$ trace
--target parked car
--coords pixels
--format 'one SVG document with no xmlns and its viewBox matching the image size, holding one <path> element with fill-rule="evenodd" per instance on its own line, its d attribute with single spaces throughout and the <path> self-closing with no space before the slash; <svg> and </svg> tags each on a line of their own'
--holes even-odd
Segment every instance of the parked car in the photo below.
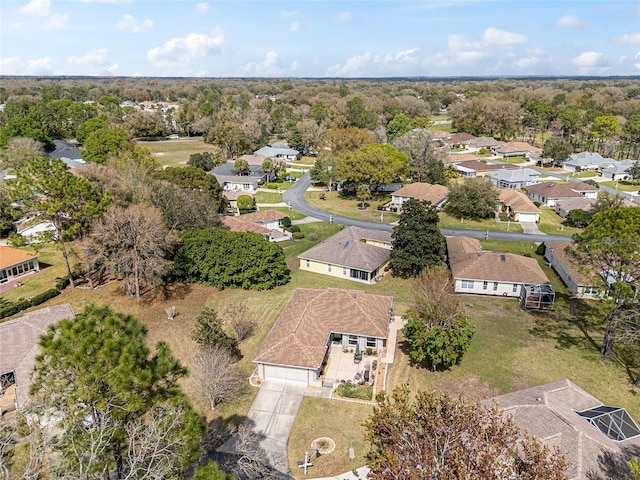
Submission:
<svg viewBox="0 0 640 480">
<path fill-rule="evenodd" d="M 295 176 L 291 175 L 285 175 L 283 178 L 284 181 L 289 181 L 294 182 L 298 179 Z"/>
</svg>

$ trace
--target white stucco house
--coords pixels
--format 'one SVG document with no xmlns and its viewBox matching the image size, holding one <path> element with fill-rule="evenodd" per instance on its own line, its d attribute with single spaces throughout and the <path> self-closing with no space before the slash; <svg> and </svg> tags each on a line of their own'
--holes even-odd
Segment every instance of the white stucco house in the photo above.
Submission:
<svg viewBox="0 0 640 480">
<path fill-rule="evenodd" d="M 636 161 L 627 159 L 628 160 L 615 161 L 605 166 L 601 169 L 602 177 L 612 180 L 626 180 L 631 179 L 631 175 L 630 175 L 628 170 L 633 166 Z"/>
<path fill-rule="evenodd" d="M 561 199 L 580 198 L 597 199 L 598 189 L 591 185 L 581 182 L 562 183 L 554 182 L 544 182 L 533 185 L 527 186 L 527 195 L 533 201 L 548 207 L 554 207 L 557 201 Z"/>
<path fill-rule="evenodd" d="M 288 144 L 283 142 L 275 142 L 273 145 L 265 146 L 254 152 L 254 156 L 259 156 L 268 157 L 289 162 L 295 161 L 299 153 L 296 149 L 289 148 Z"/>
<path fill-rule="evenodd" d="M 514 170 L 502 169 L 490 172 L 486 174 L 486 177 L 491 179 L 492 183 L 498 188 L 509 189 L 517 189 L 529 186 L 539 182 L 540 173 L 537 171 L 527 167 Z"/>
</svg>

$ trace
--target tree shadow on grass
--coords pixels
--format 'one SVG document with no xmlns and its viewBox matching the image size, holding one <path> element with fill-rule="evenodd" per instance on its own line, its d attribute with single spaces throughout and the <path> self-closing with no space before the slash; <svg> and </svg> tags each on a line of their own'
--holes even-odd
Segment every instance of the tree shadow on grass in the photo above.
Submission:
<svg viewBox="0 0 640 480">
<path fill-rule="evenodd" d="M 163 283 L 155 288 L 147 290 L 141 297 L 141 303 L 148 305 L 160 301 L 181 300 L 185 298 L 191 293 L 192 289 L 191 285 L 178 283 Z"/>
</svg>

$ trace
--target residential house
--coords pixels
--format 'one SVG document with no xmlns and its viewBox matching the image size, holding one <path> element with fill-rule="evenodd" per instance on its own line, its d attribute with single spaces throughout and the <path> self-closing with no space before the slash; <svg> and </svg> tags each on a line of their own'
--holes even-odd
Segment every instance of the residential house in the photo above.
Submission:
<svg viewBox="0 0 640 480">
<path fill-rule="evenodd" d="M 640 454 L 640 430 L 637 424 L 624 408 L 606 405 L 568 379 L 559 381 L 502 395 L 482 402 L 488 404 L 495 400 L 503 414 L 511 417 L 523 432 L 533 435 L 552 448 L 558 447 L 568 463 L 568 469 L 564 472 L 568 480 L 607 479 L 624 479 L 632 477 L 627 462 Z"/>
<path fill-rule="evenodd" d="M 493 171 L 486 174 L 486 177 L 490 178 L 494 185 L 499 188 L 514 189 L 518 189 L 532 185 L 539 182 L 539 172 L 530 168 L 519 168 L 514 170 L 508 169 L 502 169 Z"/>
<path fill-rule="evenodd" d="M 563 169 L 571 172 L 588 171 L 599 171 L 604 167 L 616 161 L 610 158 L 603 158 L 600 154 L 591 152 L 581 152 L 579 153 L 571 154 L 562 164 Z"/>
<path fill-rule="evenodd" d="M 54 147 L 44 151 L 44 155 L 49 158 L 56 158 L 60 159 L 71 169 L 82 169 L 86 168 L 86 162 L 82 159 L 80 150 L 74 144 L 60 140 L 54 140 Z"/>
<path fill-rule="evenodd" d="M 245 154 L 240 157 L 240 159 L 246 160 L 249 165 L 261 166 L 259 167 L 261 167 L 264 161 L 267 157 L 266 157 L 262 155 L 258 155 L 252 154 L 254 155 Z"/>
<path fill-rule="evenodd" d="M 629 170 L 634 164 L 637 160 L 630 160 L 626 160 L 618 161 L 614 161 L 605 166 L 601 168 L 602 177 L 612 180 L 626 180 L 631 179 L 631 175 L 629 174 Z"/>
<path fill-rule="evenodd" d="M 25 238 L 28 243 L 42 238 L 43 234 L 47 234 L 51 235 L 55 238 L 57 238 L 57 231 L 55 225 L 49 220 L 43 220 L 31 217 L 32 218 L 24 218 L 16 222 L 15 221 L 16 233 Z"/>
<path fill-rule="evenodd" d="M 489 251 L 483 251 L 480 241 L 469 237 L 446 237 L 448 262 L 454 281 L 454 292 L 459 293 L 467 293 L 513 297 L 521 297 L 523 286 L 548 284 L 548 279 L 535 259 L 514 254 Z"/>
<path fill-rule="evenodd" d="M 16 409 L 24 408 L 29 402 L 30 375 L 35 365 L 35 358 L 39 351 L 38 343 L 40 336 L 47 332 L 48 327 L 64 319 L 75 318 L 74 312 L 69 304 L 65 304 L 44 308 L 26 313 L 21 317 L 0 323 L 0 376 L 2 380 L 5 395 L 12 395 Z"/>
<path fill-rule="evenodd" d="M 465 148 L 465 149 L 469 146 L 471 141 L 477 138 L 473 135 L 463 132 L 455 133 L 448 137 L 445 141 L 450 148 L 454 149 L 461 148 Z"/>
<path fill-rule="evenodd" d="M 469 141 L 468 146 L 469 150 L 477 151 L 483 148 L 488 149 L 499 146 L 501 143 L 492 137 L 488 137 L 484 136 L 482 137 L 478 137 Z"/>
<path fill-rule="evenodd" d="M 454 166 L 459 173 L 461 177 L 466 178 L 481 177 L 486 176 L 489 172 L 493 172 L 501 170 L 516 170 L 520 168 L 519 166 L 512 164 L 482 162 L 476 158 L 454 163 Z"/>
<path fill-rule="evenodd" d="M 579 265 L 567 254 L 566 249 L 571 247 L 572 242 L 544 242 L 545 248 L 544 257 L 549 266 L 556 272 L 564 284 L 575 297 L 592 299 L 600 297 L 603 288 L 598 277 L 594 274 L 589 275 L 586 271 L 580 269 Z"/>
<path fill-rule="evenodd" d="M 273 210 L 263 210 L 238 216 L 223 216 L 223 225 L 230 230 L 235 232 L 250 231 L 261 234 L 270 241 L 278 242 L 292 239 L 292 233 L 285 231 L 282 227 L 282 221 L 286 215 L 283 213 Z"/>
<path fill-rule="evenodd" d="M 540 218 L 540 210 L 525 194 L 517 190 L 507 189 L 499 189 L 499 211 L 508 215 L 511 220 L 517 222 L 538 222 Z"/>
<path fill-rule="evenodd" d="M 276 142 L 274 144 L 260 148 L 260 149 L 254 152 L 254 155 L 259 155 L 264 157 L 268 157 L 288 162 L 292 162 L 296 160 L 297 156 L 300 152 L 294 149 L 290 148 L 287 143 L 281 142 Z"/>
<path fill-rule="evenodd" d="M 355 348 L 357 344 L 361 350 L 369 348 L 381 351 L 385 346 L 393 304 L 393 297 L 368 294 L 359 290 L 329 289 L 316 289 L 298 288 L 294 293 L 280 315 L 252 361 L 257 364 L 258 376 L 262 379 L 276 379 L 318 387 L 322 386 L 321 371 L 330 348 Z"/>
<path fill-rule="evenodd" d="M 581 196 L 579 197 L 575 197 L 555 200 L 555 213 L 562 218 L 566 218 L 569 212 L 573 210 L 583 210 L 589 212 L 593 207 L 597 200 L 593 198 L 586 198 Z"/>
<path fill-rule="evenodd" d="M 431 202 L 433 206 L 438 207 L 442 206 L 447 197 L 449 191 L 447 187 L 440 185 L 421 182 L 415 182 L 404 186 L 391 194 L 391 202 L 384 207 L 389 208 L 396 208 L 401 211 L 403 205 L 407 200 L 412 199 Z"/>
<path fill-rule="evenodd" d="M 347 227 L 334 235 L 314 246 L 298 256 L 300 260 L 300 270 L 304 270 L 363 283 L 372 284 L 380 277 L 382 270 L 389 260 L 392 240 L 391 232 L 374 230 L 357 227 Z"/>
<path fill-rule="evenodd" d="M 229 211 L 233 212 L 237 212 L 237 199 L 242 195 L 247 195 L 254 198 L 254 193 L 250 191 L 240 190 L 223 190 L 223 194 L 224 198 L 228 201 L 229 207 Z"/>
<path fill-rule="evenodd" d="M 479 157 L 475 153 L 455 152 L 448 152 L 445 162 L 450 163 L 454 163 L 454 164 L 466 161 L 472 160 L 477 161 Z"/>
<path fill-rule="evenodd" d="M 18 280 L 22 277 L 40 270 L 38 259 L 38 255 L 11 247 L 5 246 L 0 246 L 0 285 Z"/>
<path fill-rule="evenodd" d="M 268 174 L 263 171 L 260 165 L 249 165 L 249 172 L 245 173 L 240 172 L 234 169 L 234 162 L 227 162 L 207 172 L 214 175 L 223 189 L 228 191 L 239 190 L 250 192 L 255 192 L 260 184 L 262 184 L 276 177 L 272 171 Z"/>
<path fill-rule="evenodd" d="M 597 199 L 598 189 L 591 185 L 581 182 L 564 183 L 552 182 L 544 182 L 533 185 L 527 186 L 527 194 L 531 200 L 547 207 L 554 207 L 557 201 L 562 199 L 577 198 L 583 197 L 590 199 Z"/>
<path fill-rule="evenodd" d="M 542 153 L 542 149 L 531 145 L 525 142 L 500 142 L 496 145 L 491 147 L 491 152 L 495 155 L 502 157 L 520 156 L 521 155 L 530 159 L 540 157 Z"/>
</svg>

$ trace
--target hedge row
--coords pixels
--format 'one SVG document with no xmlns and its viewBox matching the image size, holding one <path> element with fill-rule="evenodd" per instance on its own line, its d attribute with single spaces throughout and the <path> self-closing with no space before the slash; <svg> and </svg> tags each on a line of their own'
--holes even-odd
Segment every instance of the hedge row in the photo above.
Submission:
<svg viewBox="0 0 640 480">
<path fill-rule="evenodd" d="M 0 319 L 12 316 L 28 308 L 37 306 L 59 295 L 64 288 L 69 285 L 69 279 L 66 277 L 57 282 L 55 287 L 47 290 L 29 299 L 21 300 L 10 304 L 0 308 Z"/>
</svg>

